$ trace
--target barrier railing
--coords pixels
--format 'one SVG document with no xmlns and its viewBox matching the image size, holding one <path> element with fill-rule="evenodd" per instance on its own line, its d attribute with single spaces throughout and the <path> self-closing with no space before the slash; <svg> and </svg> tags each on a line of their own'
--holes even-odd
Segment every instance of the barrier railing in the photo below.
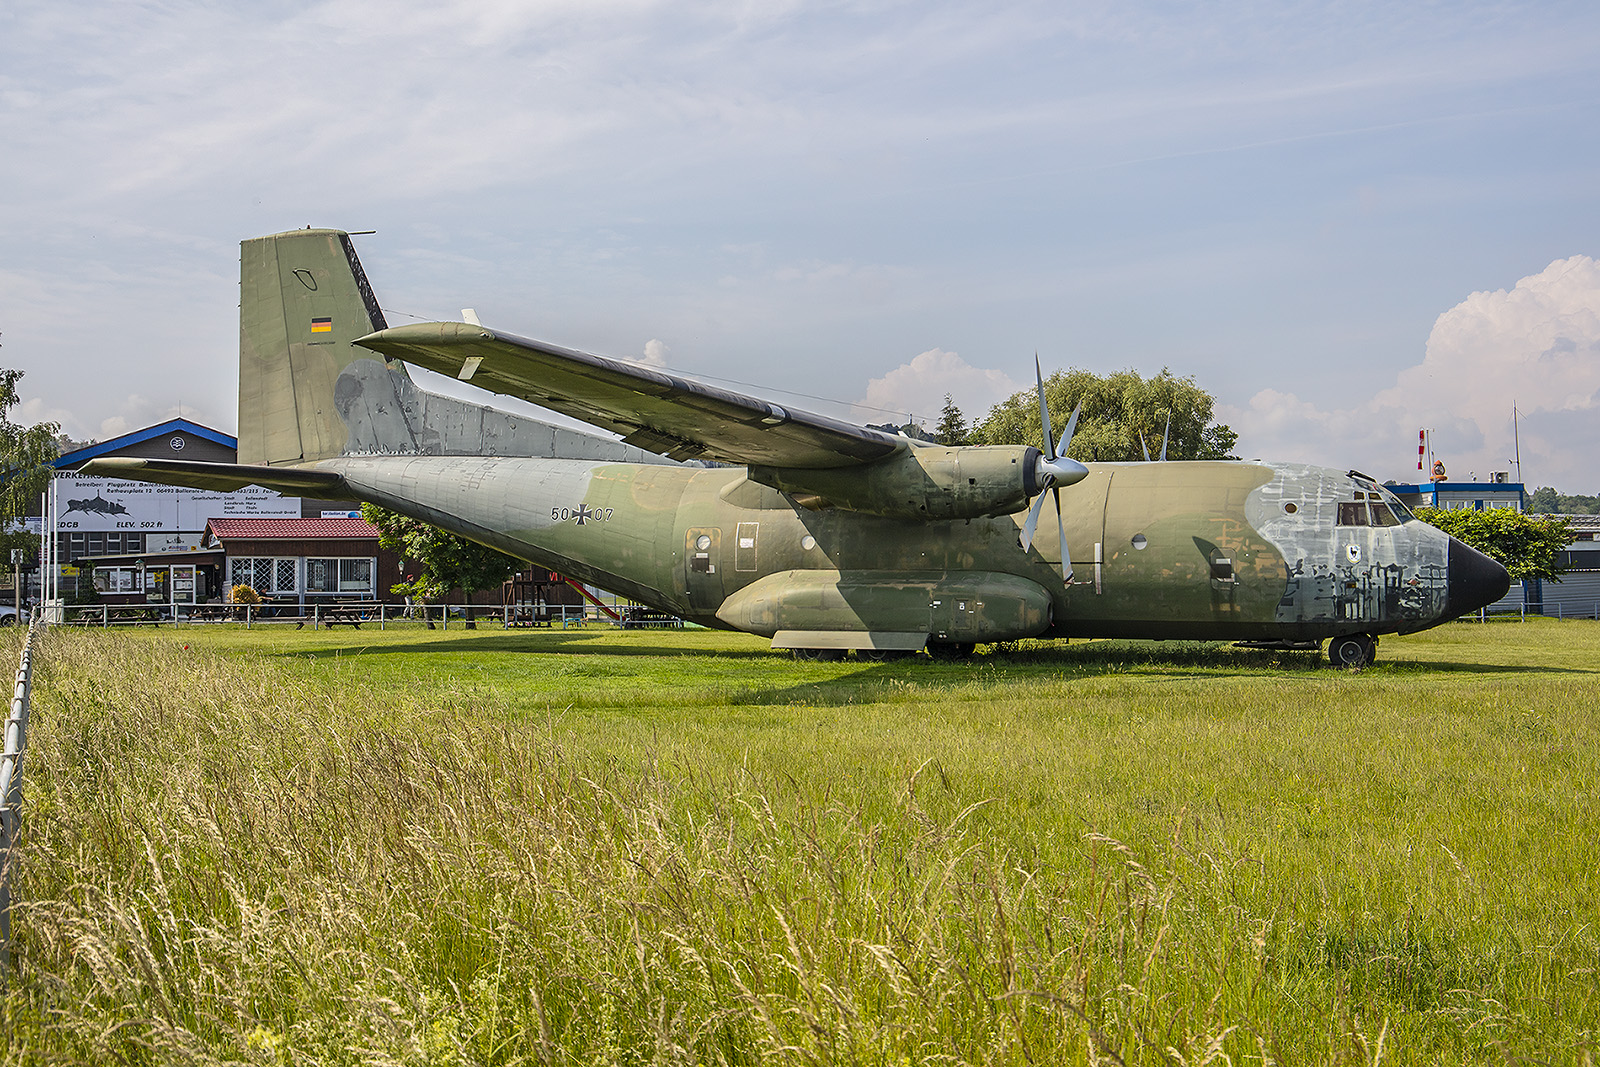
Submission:
<svg viewBox="0 0 1600 1067">
<path fill-rule="evenodd" d="M 395 621 L 410 621 L 447 628 L 452 624 L 498 622 L 502 627 L 545 626 L 565 628 L 584 625 L 587 620 L 614 624 L 610 618 L 600 618 L 593 609 L 578 605 L 551 605 L 540 609 L 525 605 L 477 605 L 455 604 L 407 605 L 371 601 L 318 604 L 198 604 L 174 603 L 54 605 L 49 608 L 53 622 L 84 626 L 189 625 L 230 622 L 252 627 L 258 625 L 285 625 L 323 627 L 376 623 L 380 629 Z"/>
<path fill-rule="evenodd" d="M 21 653 L 10 710 L 4 729 L 4 749 L 0 756 L 0 989 L 8 979 L 10 972 L 10 911 L 11 903 L 10 880 L 13 852 L 20 824 L 21 778 L 31 697 L 31 669 L 33 652 L 41 624 L 36 621 L 30 628 Z"/>
</svg>

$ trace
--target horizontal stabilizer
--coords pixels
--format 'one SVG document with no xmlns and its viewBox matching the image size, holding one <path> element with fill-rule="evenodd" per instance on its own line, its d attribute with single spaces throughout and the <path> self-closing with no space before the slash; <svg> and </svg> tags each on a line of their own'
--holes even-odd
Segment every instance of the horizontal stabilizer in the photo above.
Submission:
<svg viewBox="0 0 1600 1067">
<path fill-rule="evenodd" d="M 327 499 L 348 499 L 351 495 L 342 476 L 334 472 L 307 468 L 284 467 L 118 457 L 104 457 L 90 460 L 78 472 L 88 476 L 118 478 L 226 492 L 232 492 L 249 485 L 256 485 L 288 495 L 308 496 Z"/>
</svg>

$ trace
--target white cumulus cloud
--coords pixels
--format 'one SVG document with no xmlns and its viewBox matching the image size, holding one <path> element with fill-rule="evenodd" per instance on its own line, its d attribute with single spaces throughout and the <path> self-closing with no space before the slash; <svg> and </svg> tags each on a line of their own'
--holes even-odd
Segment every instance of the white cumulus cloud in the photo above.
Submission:
<svg viewBox="0 0 1600 1067">
<path fill-rule="evenodd" d="M 1517 443 L 1513 438 L 1512 406 L 1518 409 L 1523 477 L 1530 485 L 1553 484 L 1565 491 L 1591 493 L 1600 488 L 1594 458 L 1600 454 L 1600 425 L 1591 415 L 1600 405 L 1600 263 L 1583 255 L 1558 260 L 1508 289 L 1476 292 L 1436 318 L 1420 363 L 1403 369 L 1366 404 L 1347 410 L 1328 410 L 1294 394 L 1270 388 L 1261 390 L 1243 407 L 1221 407 L 1219 414 L 1241 434 L 1240 448 L 1252 456 L 1354 465 L 1380 477 L 1415 478 L 1416 431 L 1429 428 L 1435 453 L 1446 461 L 1452 476 L 1485 478 L 1493 470 L 1510 470 Z"/>
<path fill-rule="evenodd" d="M 1002 371 L 971 366 L 956 352 L 935 348 L 923 352 L 883 376 L 869 380 L 865 394 L 857 405 L 857 416 L 869 422 L 900 421 L 910 414 L 930 427 L 937 423 L 947 393 L 962 411 L 969 423 L 982 418 L 992 406 L 1022 388 Z"/>
<path fill-rule="evenodd" d="M 654 368 L 666 368 L 670 349 L 662 340 L 652 338 L 646 342 L 643 351 L 642 357 L 632 361 Z"/>
</svg>

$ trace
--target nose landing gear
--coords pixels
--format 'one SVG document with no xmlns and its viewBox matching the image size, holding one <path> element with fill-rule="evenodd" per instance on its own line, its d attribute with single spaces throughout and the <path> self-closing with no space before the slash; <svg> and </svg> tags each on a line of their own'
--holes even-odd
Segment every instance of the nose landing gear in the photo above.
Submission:
<svg viewBox="0 0 1600 1067">
<path fill-rule="evenodd" d="M 1370 634 L 1355 634 L 1335 638 L 1328 643 L 1328 655 L 1332 665 L 1339 667 L 1361 667 L 1371 664 L 1375 659 L 1378 640 Z"/>
</svg>

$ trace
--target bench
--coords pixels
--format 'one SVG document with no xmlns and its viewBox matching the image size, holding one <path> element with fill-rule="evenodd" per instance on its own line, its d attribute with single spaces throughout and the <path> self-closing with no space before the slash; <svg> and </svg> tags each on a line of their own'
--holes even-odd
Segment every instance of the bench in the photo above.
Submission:
<svg viewBox="0 0 1600 1067">
<path fill-rule="evenodd" d="M 622 629 L 661 628 L 682 628 L 683 619 L 666 612 L 642 607 L 629 607 L 624 610 L 621 622 Z"/>
</svg>

